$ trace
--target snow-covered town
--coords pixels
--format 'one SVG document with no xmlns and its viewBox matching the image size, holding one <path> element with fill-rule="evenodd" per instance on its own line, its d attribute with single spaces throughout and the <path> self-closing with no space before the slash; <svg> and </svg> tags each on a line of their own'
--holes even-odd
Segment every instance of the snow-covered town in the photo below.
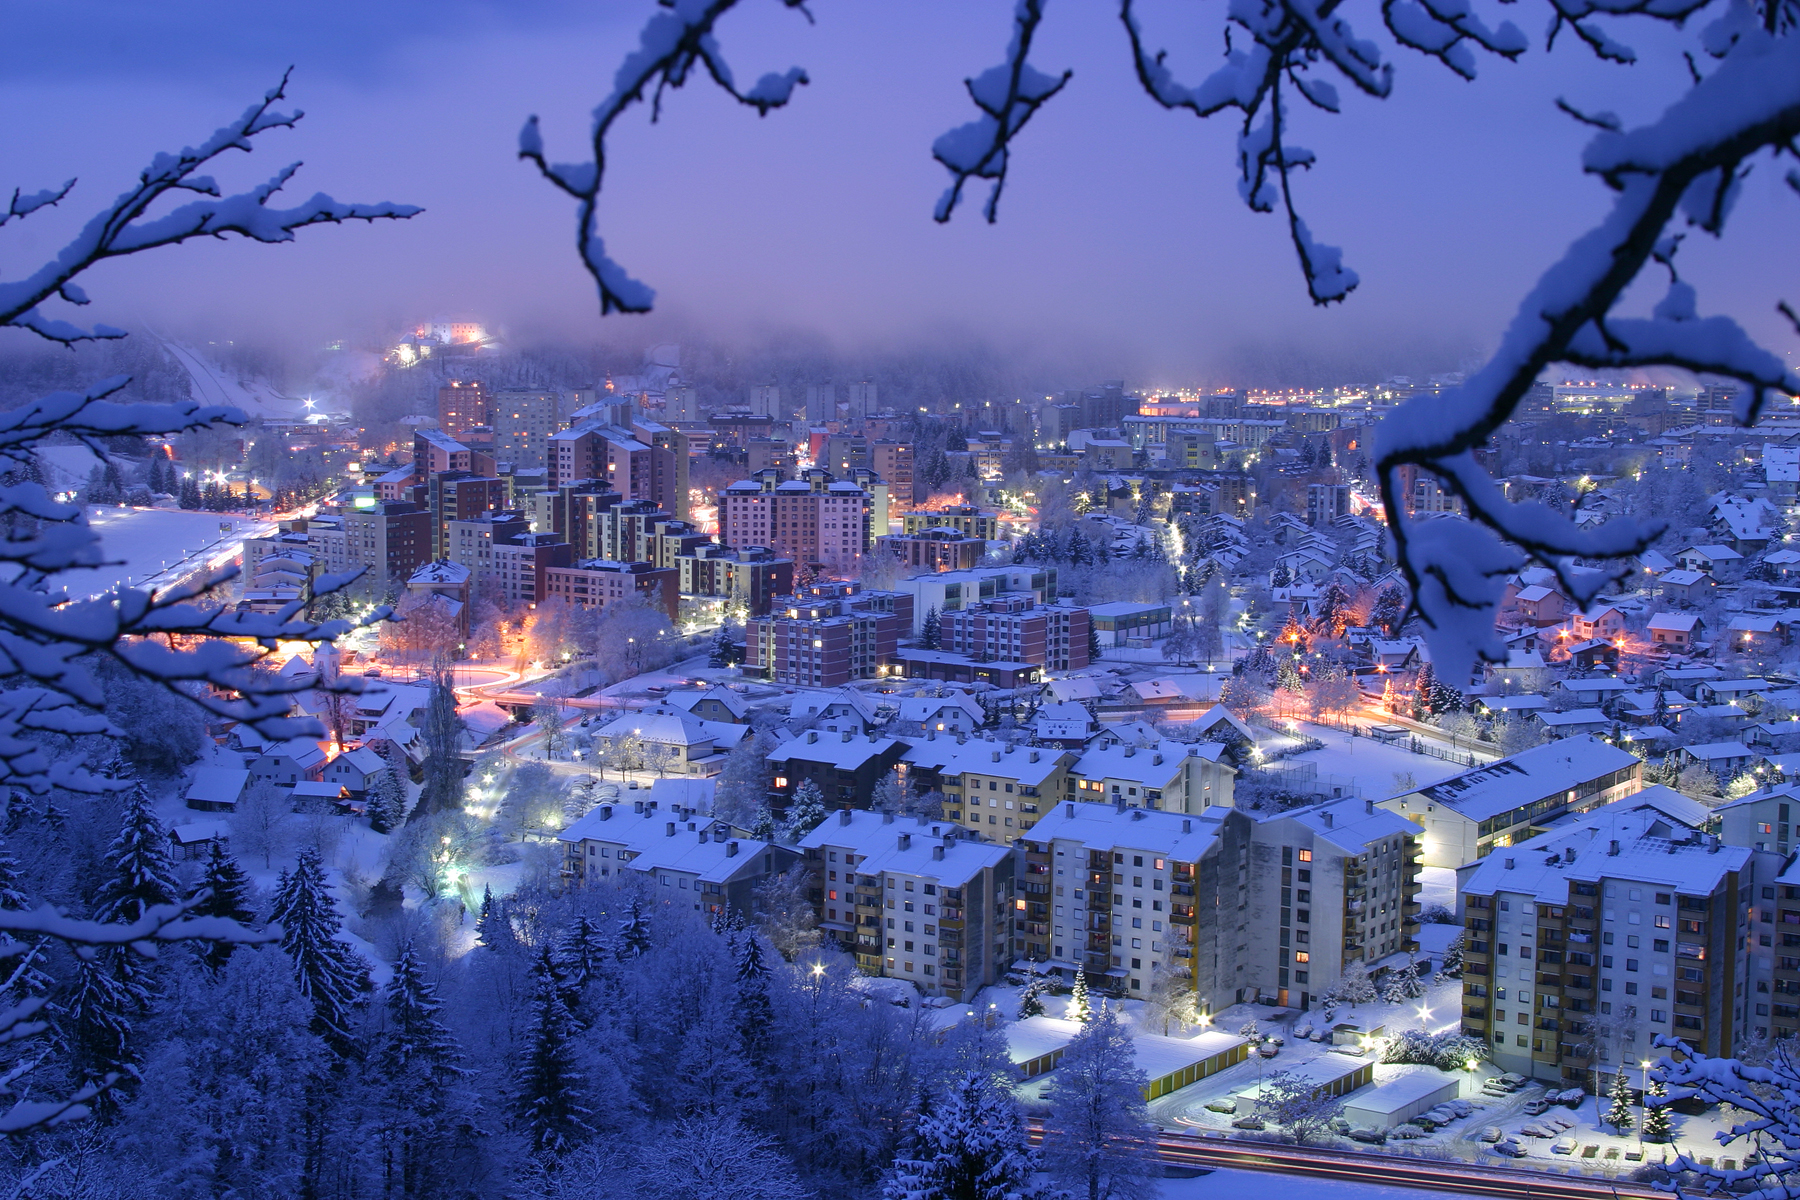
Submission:
<svg viewBox="0 0 1800 1200">
<path fill-rule="evenodd" d="M 21 266 L 0 271 L 0 895 L 0 1197 L 24 1200 L 1223 1200 L 1285 1186 L 1327 1200 L 1800 1195 L 1800 694 L 1800 318 L 1781 293 L 1800 143 L 1798 0 L 1551 1 L 1543 46 L 1483 3 L 1235 4 L 1210 31 L 1155 6 L 829 6 L 633 0 L 599 10 L 396 5 L 214 15 L 97 3 L 8 18 L 20 183 L 0 221 Z M 1237 188 L 1190 171 L 1194 121 L 1230 108 Z M 886 143 L 900 129 L 930 152 L 898 166 Z"/>
</svg>

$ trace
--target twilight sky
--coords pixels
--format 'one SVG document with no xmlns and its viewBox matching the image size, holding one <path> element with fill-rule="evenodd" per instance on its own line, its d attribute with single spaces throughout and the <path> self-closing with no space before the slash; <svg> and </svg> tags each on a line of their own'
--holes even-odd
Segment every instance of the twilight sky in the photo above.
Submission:
<svg viewBox="0 0 1800 1200">
<path fill-rule="evenodd" d="M 1601 67 L 1571 45 L 1484 67 L 1475 85 L 1402 51 L 1395 96 L 1383 104 L 1352 97 L 1343 116 L 1304 113 L 1299 141 L 1321 156 L 1302 188 L 1304 210 L 1320 239 L 1342 245 L 1365 282 L 1344 307 L 1310 307 L 1278 218 L 1249 214 L 1236 198 L 1233 118 L 1163 113 L 1137 87 L 1112 3 L 1054 0 L 1034 62 L 1076 75 L 1019 140 L 999 225 L 986 226 L 973 206 L 942 228 L 929 215 L 947 176 L 928 154 L 933 137 L 972 115 L 960 80 L 998 60 L 1009 26 L 1007 0 L 815 0 L 816 26 L 764 0 L 720 28 L 740 81 L 798 63 L 813 76 L 791 107 L 761 120 L 702 82 L 669 96 L 658 127 L 640 110 L 615 140 L 602 225 L 612 254 L 660 293 L 658 319 L 599 318 L 591 286 L 572 255 L 573 208 L 514 157 L 518 126 L 537 112 L 555 157 L 578 158 L 590 111 L 652 6 L 647 0 L 385 0 L 253 6 L 216 0 L 62 0 L 54 6 L 3 0 L 0 100 L 15 117 L 0 132 L 6 185 L 37 189 L 76 174 L 83 182 L 61 213 L 8 229 L 0 271 L 13 276 L 50 251 L 75 221 L 120 190 L 150 152 L 197 141 L 294 63 L 293 100 L 310 114 L 297 132 L 272 135 L 221 174 L 238 185 L 303 157 L 295 192 L 422 204 L 429 211 L 407 225 L 304 231 L 295 246 L 204 245 L 112 265 L 88 277 L 98 319 L 220 336 L 369 337 L 442 312 L 487 319 L 520 343 L 562 336 L 613 341 L 694 331 L 725 340 L 798 332 L 821 335 L 844 350 L 899 347 L 951 336 L 1049 360 L 1108 365 L 1139 383 L 1254 382 L 1255 364 L 1294 356 L 1395 370 L 1468 361 L 1489 348 L 1535 275 L 1604 209 L 1606 192 L 1574 167 L 1587 133 L 1551 107 L 1553 96 L 1646 119 L 1677 92 L 1681 71 L 1665 40 L 1638 68 Z M 1691 240 L 1684 264 L 1707 310 L 1735 313 L 1779 351 L 1793 347 L 1772 312 L 1784 281 L 1759 265 L 1796 259 L 1792 215 L 1766 166 L 1751 178 L 1739 218 L 1722 247 Z M 1146 9 L 1181 78 L 1194 82 L 1216 62 L 1224 3 Z M 1504 13 L 1540 35 L 1545 12 L 1528 0 Z M 1363 34 L 1380 33 L 1372 3 L 1346 9 Z"/>
</svg>

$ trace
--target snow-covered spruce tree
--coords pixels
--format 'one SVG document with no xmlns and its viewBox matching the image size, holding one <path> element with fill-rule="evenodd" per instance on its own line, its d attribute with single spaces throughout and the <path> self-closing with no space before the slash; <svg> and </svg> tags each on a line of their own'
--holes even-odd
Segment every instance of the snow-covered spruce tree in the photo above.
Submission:
<svg viewBox="0 0 1800 1200">
<path fill-rule="evenodd" d="M 1463 971 L 1463 955 L 1465 940 L 1465 935 L 1459 932 L 1446 946 L 1440 967 L 1433 977 L 1433 983 L 1441 983 L 1447 980 L 1461 978 Z"/>
<path fill-rule="evenodd" d="M 148 1000 L 147 973 L 142 967 L 121 972 L 119 962 L 130 952 L 120 948 L 108 948 L 89 958 L 76 958 L 74 981 L 60 1003 L 62 1014 L 59 1025 L 76 1073 L 82 1082 L 83 1105 L 94 1101 L 107 1108 L 117 1107 L 117 1095 L 105 1090 L 116 1081 L 135 1078 L 139 1052 L 133 1038 L 134 1027 Z"/>
<path fill-rule="evenodd" d="M 152 907 L 176 904 L 180 895 L 170 851 L 167 830 L 157 816 L 145 790 L 140 783 L 127 793 L 123 810 L 121 828 L 103 856 L 109 873 L 95 896 L 95 916 L 102 921 L 134 922 L 142 918 Z"/>
<path fill-rule="evenodd" d="M 600 924 L 584 914 L 577 917 L 558 940 L 554 949 L 554 966 L 572 1010 L 576 1008 L 588 985 L 598 977 L 606 961 L 607 947 Z"/>
<path fill-rule="evenodd" d="M 1667 1103 L 1667 1088 L 1661 1079 L 1653 1076 L 1646 1087 L 1645 1098 L 1645 1110 L 1640 1134 L 1647 1142 L 1667 1143 L 1672 1137 L 1672 1122 Z"/>
<path fill-rule="evenodd" d="M 627 901 L 625 914 L 619 922 L 618 954 L 621 959 L 636 958 L 646 953 L 651 945 L 649 921 L 641 901 L 635 896 Z"/>
<path fill-rule="evenodd" d="M 717 782 L 714 797 L 714 816 L 739 828 L 754 831 L 760 813 L 766 810 L 770 777 L 766 755 L 771 747 L 763 745 L 760 737 L 753 732 L 739 741 L 728 754 Z"/>
<path fill-rule="evenodd" d="M 1023 1200 L 1041 1195 L 1033 1182 L 1035 1163 L 1021 1115 L 1009 1092 L 986 1073 L 971 1070 L 955 1078 L 942 1094 L 928 1099 L 905 1146 L 901 1150 L 883 1182 L 883 1200 Z"/>
<path fill-rule="evenodd" d="M 1022 1020 L 1031 1017 L 1044 1015 L 1046 1010 L 1042 999 L 1047 989 L 1047 982 L 1044 977 L 1034 969 L 1021 991 L 1017 1013 L 1017 1018 Z"/>
<path fill-rule="evenodd" d="M 1089 997 L 1089 990 L 1084 968 L 1078 966 L 1069 1001 L 1065 1013 L 1065 1019 L 1087 1022 L 1092 1018 L 1092 1008 Z"/>
<path fill-rule="evenodd" d="M 1157 1192 L 1161 1173 L 1143 1096 L 1149 1077 L 1136 1065 L 1134 1045 L 1117 1009 L 1103 1004 L 1095 1018 L 1070 1042 L 1043 1097 L 1050 1107 L 1041 1150 L 1043 1169 L 1080 1200 L 1146 1200 Z"/>
<path fill-rule="evenodd" d="M 1373 1003 L 1377 998 L 1376 988 L 1370 978 L 1367 966 L 1361 959 L 1354 961 L 1344 969 L 1339 980 L 1327 993 L 1340 1003 L 1353 1008 L 1361 1004 Z"/>
<path fill-rule="evenodd" d="M 810 779 L 804 779 L 796 786 L 791 800 L 786 810 L 782 833 L 783 840 L 790 844 L 796 843 L 826 818 L 823 794 L 817 783 Z"/>
<path fill-rule="evenodd" d="M 730 942 L 733 953 L 737 994 L 736 1007 L 738 1030 L 747 1059 L 759 1069 L 768 1063 L 771 1049 L 771 1024 L 774 1019 L 774 1006 L 771 994 L 772 972 L 757 932 L 753 929 L 740 929 L 733 934 Z"/>
<path fill-rule="evenodd" d="M 406 799 L 405 780 L 399 771 L 391 767 L 378 773 L 370 790 L 367 811 L 372 831 L 383 834 L 390 833 L 404 821 L 406 814 Z"/>
<path fill-rule="evenodd" d="M 1385 1002 L 1397 1004 L 1424 996 L 1427 989 L 1420 972 L 1420 962 L 1411 959 L 1405 966 L 1391 970 L 1383 981 L 1380 998 Z"/>
<path fill-rule="evenodd" d="M 456 711 L 456 702 L 447 677 L 442 677 L 432 684 L 421 732 L 424 751 L 422 788 L 412 816 L 460 812 L 463 806 L 465 782 L 464 763 L 460 755 L 463 723 Z"/>
<path fill-rule="evenodd" d="M 1695 288 L 1675 270 L 1685 225 L 1721 237 L 1754 159 L 1792 154 L 1800 123 L 1800 9 L 1795 0 L 1615 0 L 1603 6 L 1551 0 L 1546 47 L 1566 31 L 1601 59 L 1628 64 L 1638 55 L 1623 39 L 1632 19 L 1678 27 L 1690 69 L 1684 92 L 1669 99 L 1662 74 L 1645 75 L 1635 108 L 1662 114 L 1630 130 L 1612 113 L 1587 113 L 1559 99 L 1572 119 L 1595 128 L 1579 166 L 1613 192 L 1610 211 L 1543 273 L 1489 359 L 1452 392 L 1414 396 L 1381 422 L 1374 440 L 1373 463 L 1398 562 L 1442 677 L 1466 679 L 1476 659 L 1505 660 L 1495 622 L 1507 578 L 1532 559 L 1554 571 L 1564 592 L 1584 607 L 1621 571 L 1578 569 L 1577 562 L 1634 555 L 1662 533 L 1662 522 L 1623 517 L 1585 526 L 1540 500 L 1510 501 L 1475 457 L 1553 363 L 1616 371 L 1663 365 L 1739 382 L 1737 417 L 1749 423 L 1771 393 L 1800 394 L 1800 375 L 1726 316 L 1700 316 Z M 1311 110 L 1339 112 L 1338 81 L 1373 99 L 1389 97 L 1396 77 L 1390 49 L 1354 24 L 1360 15 L 1383 25 L 1392 45 L 1420 53 L 1473 81 L 1482 55 L 1516 60 L 1531 44 L 1517 24 L 1427 0 L 1365 0 L 1322 11 L 1308 0 L 1279 0 L 1227 9 L 1223 31 L 1232 52 L 1198 84 L 1179 81 L 1175 57 L 1150 40 L 1136 0 L 1121 0 L 1131 68 L 1153 102 L 1204 118 L 1230 109 L 1241 123 L 1236 152 L 1240 193 L 1255 212 L 1282 212 L 1310 300 L 1321 306 L 1344 301 L 1361 282 L 1338 248 L 1319 241 L 1299 210 L 1299 172 L 1316 173 L 1318 157 L 1296 142 L 1296 123 Z M 764 114 L 790 103 L 807 74 L 797 66 L 741 89 L 719 46 L 716 26 L 741 0 L 699 0 L 656 12 L 595 110 L 583 161 L 551 161 L 535 115 L 520 132 L 519 154 L 576 204 L 577 257 L 595 281 L 602 313 L 649 311 L 655 294 L 608 255 L 596 216 L 609 165 L 608 136 L 625 112 L 704 73 L 738 102 Z M 933 214 L 948 222 L 971 182 L 992 184 L 983 215 L 995 222 L 1019 134 L 1072 75 L 1040 70 L 1029 58 L 1047 7 L 1042 0 L 1017 0 L 1003 61 L 966 83 L 976 118 L 936 139 L 931 151 L 952 177 Z M 1460 502 L 1467 520 L 1408 513 L 1399 491 L 1416 471 L 1433 477 Z M 1646 317 L 1616 311 L 1635 285 L 1652 286 L 1658 270 L 1668 272 L 1667 293 Z M 1194 31 L 1208 58 L 1220 30 Z M 1799 329 L 1800 318 L 1784 301 L 1779 311 Z"/>
<path fill-rule="evenodd" d="M 291 959 L 299 991 L 314 1005 L 313 1027 L 339 1055 L 347 1055 L 355 1049 L 354 1014 L 368 986 L 368 966 L 350 945 L 338 938 L 343 924 L 316 849 L 301 849 L 294 870 L 282 874 L 269 921 L 281 928 L 280 943 Z"/>
<path fill-rule="evenodd" d="M 515 1077 L 514 1116 L 533 1153 L 555 1159 L 568 1152 L 591 1129 L 585 1118 L 589 1114 L 583 1096 L 584 1078 L 576 1059 L 576 1027 L 559 987 L 550 951 L 546 947 L 539 953 L 533 972 L 534 985 L 531 1006 L 531 1022 Z"/>
<path fill-rule="evenodd" d="M 253 924 L 257 918 L 250 879 L 219 841 L 214 840 L 202 874 L 189 896 L 190 911 L 196 915 L 224 918 L 245 926 Z M 208 944 L 200 951 L 203 961 L 215 971 L 221 969 L 235 948 L 230 942 Z"/>
<path fill-rule="evenodd" d="M 920 641 L 921 647 L 928 650 L 935 650 L 941 648 L 941 620 L 935 606 L 931 606 L 928 610 L 922 623 Z"/>
<path fill-rule="evenodd" d="M 1617 1133 L 1622 1136 L 1632 1128 L 1634 1121 L 1630 1106 L 1631 1092 L 1624 1067 L 1620 1066 L 1617 1070 L 1608 1093 L 1611 1103 L 1603 1120 L 1607 1124 L 1612 1125 Z"/>
</svg>

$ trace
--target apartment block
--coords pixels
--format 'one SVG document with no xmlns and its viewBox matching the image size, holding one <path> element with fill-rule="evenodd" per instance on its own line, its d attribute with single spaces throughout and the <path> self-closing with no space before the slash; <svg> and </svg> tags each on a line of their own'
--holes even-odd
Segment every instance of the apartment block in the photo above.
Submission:
<svg viewBox="0 0 1800 1200">
<path fill-rule="evenodd" d="M 493 457 L 440 430 L 428 429 L 415 430 L 413 446 L 413 473 L 417 480 L 422 482 L 430 475 L 442 472 L 464 472 L 479 475 L 492 475 L 496 469 Z"/>
<path fill-rule="evenodd" d="M 1254 821 L 1250 836 L 1243 946 L 1235 954 L 1235 986 L 1244 998 L 1268 997 L 1277 1003 L 1306 1009 L 1356 961 L 1373 968 L 1384 959 L 1417 951 L 1421 827 L 1362 798 L 1327 802 Z"/>
<path fill-rule="evenodd" d="M 891 771 L 906 749 L 906 743 L 849 728 L 835 729 L 809 729 L 779 746 L 766 757 L 773 771 L 769 800 L 776 809 L 785 810 L 800 783 L 810 781 L 819 787 L 827 805 L 868 809 L 875 785 Z"/>
<path fill-rule="evenodd" d="M 743 604 L 749 616 L 762 616 L 768 613 L 777 597 L 789 595 L 793 589 L 793 561 L 764 550 L 731 550 L 709 542 L 677 556 L 676 565 L 680 573 L 680 591 L 683 596 L 727 599 Z"/>
<path fill-rule="evenodd" d="M 896 651 L 900 635 L 910 620 L 909 597 L 900 593 L 864 592 L 856 583 L 816 585 L 805 594 L 777 599 L 768 615 L 747 621 L 745 671 L 782 684 L 831 687 L 884 674 Z"/>
<path fill-rule="evenodd" d="M 549 465 L 549 438 L 561 429 L 564 415 L 562 392 L 552 389 L 512 389 L 498 389 L 494 394 L 491 408 L 496 457 L 524 467 L 544 467 Z"/>
<path fill-rule="evenodd" d="M 948 505 L 939 510 L 909 511 L 902 516 L 903 533 L 913 534 L 929 529 L 945 528 L 957 530 L 965 536 L 991 541 L 1001 537 L 998 513 L 982 511 L 973 504 Z"/>
<path fill-rule="evenodd" d="M 459 437 L 478 426 L 491 426 L 490 395 L 480 381 L 452 381 L 438 391 L 439 420 L 441 428 L 453 438 Z"/>
<path fill-rule="evenodd" d="M 765 470 L 755 479 L 737 482 L 722 491 L 719 498 L 719 541 L 734 548 L 764 546 L 800 563 L 815 563 L 837 570 L 854 570 L 871 546 L 870 495 L 853 483 L 837 483 L 828 472 L 813 471 L 803 480 L 784 480 L 780 471 Z"/>
<path fill-rule="evenodd" d="M 1222 823 L 1215 820 L 1120 805 L 1068 802 L 1058 804 L 1023 838 L 1013 917 L 1013 953 L 1071 972 L 1078 967 L 1129 994 L 1145 995 L 1159 967 L 1193 978 L 1203 1011 L 1213 1011 L 1236 1001 L 1227 986 L 1218 982 L 1221 953 L 1214 923 L 1227 919 L 1215 900 L 1221 872 Z"/>
<path fill-rule="evenodd" d="M 963 1001 L 1004 974 L 1010 964 L 1014 857 L 1009 846 L 962 837 L 954 826 L 843 809 L 809 833 L 800 843 L 812 881 L 812 896 L 820 927 L 855 958 L 864 974 L 909 980 L 926 993 Z"/>
<path fill-rule="evenodd" d="M 1465 950 L 1462 1023 L 1465 1033 L 1486 1040 L 1499 1067 L 1538 1079 L 1608 1088 L 1611 1076 L 1653 1054 L 1657 1036 L 1678 1037 L 1710 1056 L 1731 1056 L 1745 1037 L 1747 951 L 1740 921 L 1754 894 L 1745 874 L 1752 852 L 1697 831 L 1652 804 L 1636 804 L 1633 797 L 1487 856 L 1462 880 Z"/>
<path fill-rule="evenodd" d="M 517 512 L 501 510 L 481 514 L 472 518 L 449 521 L 445 557 L 468 568 L 476 579 L 493 575 L 493 546 L 528 532 L 529 526 L 523 515 Z"/>
<path fill-rule="evenodd" d="M 979 661 L 994 660 L 1026 663 L 1052 670 L 1075 670 L 1089 666 L 1089 612 L 1083 607 L 1038 604 L 1026 593 L 1004 594 L 969 608 L 940 614 L 941 650 L 967 655 Z"/>
<path fill-rule="evenodd" d="M 640 422 L 628 428 L 606 423 L 587 423 L 549 435 L 547 452 L 548 486 L 555 489 L 579 480 L 597 480 L 605 488 L 629 500 L 650 502 L 681 519 L 687 514 L 688 442 L 686 435 L 656 423 Z"/>
<path fill-rule="evenodd" d="M 600 805 L 557 835 L 564 854 L 563 876 L 578 885 L 630 878 L 648 883 L 653 902 L 699 912 L 711 917 L 734 913 L 744 917 L 753 916 L 755 889 L 770 877 L 784 873 L 800 858 L 795 851 L 779 845 L 736 836 L 733 829 L 681 804 L 664 807 L 655 799 L 636 801 L 630 810 L 623 805 Z"/>
<path fill-rule="evenodd" d="M 459 470 L 431 474 L 424 488 L 432 520 L 432 542 L 430 556 L 431 561 L 447 560 L 451 554 L 451 522 L 472 520 L 505 507 L 507 489 L 504 481 L 494 476 L 475 476 Z"/>
<path fill-rule="evenodd" d="M 1192 814 L 1233 805 L 1236 769 L 1232 764 L 1230 747 L 1222 743 L 1187 743 L 1164 740 L 1145 745 L 1105 731 L 1086 746 L 1069 771 L 1065 785 L 1068 799 L 1096 802 L 1108 802 Z"/>
<path fill-rule="evenodd" d="M 890 503 L 894 511 L 909 511 L 923 497 L 915 497 L 914 480 L 914 446 L 910 443 L 882 439 L 869 444 L 870 465 L 879 477 L 888 484 Z"/>
<path fill-rule="evenodd" d="M 1066 775 L 1077 757 L 1076 752 L 1054 748 L 1011 745 L 996 740 L 968 737 L 961 733 L 939 736 L 936 730 L 929 730 L 923 739 L 914 740 L 904 756 L 915 792 L 941 791 L 944 819 L 966 826 L 973 835 L 1010 842 L 1032 827 L 1064 794 Z"/>
<path fill-rule="evenodd" d="M 491 573 L 487 576 L 503 599 L 512 605 L 530 605 L 546 595 L 546 572 L 553 567 L 569 567 L 572 563 L 572 548 L 553 533 L 521 533 L 493 546 Z"/>
<path fill-rule="evenodd" d="M 885 553 L 897 558 L 905 569 L 937 572 L 967 570 L 977 566 L 986 553 L 988 543 L 981 539 L 967 537 L 954 529 L 928 529 L 916 534 L 880 535 L 874 539 L 877 553 Z M 874 528 L 881 528 L 880 522 Z"/>
<path fill-rule="evenodd" d="M 1425 866 L 1457 868 L 1537 835 L 1552 821 L 1627 797 L 1642 789 L 1642 761 L 1625 751 L 1587 735 L 1561 739 L 1476 768 L 1424 788 L 1380 802 L 1382 806 L 1424 826 Z"/>
<path fill-rule="evenodd" d="M 1012 564 L 971 570 L 918 575 L 902 580 L 896 587 L 914 597 L 912 637 L 920 636 L 926 613 L 935 610 L 942 615 L 975 607 L 1009 593 L 1029 595 L 1037 603 L 1054 603 L 1056 598 L 1056 569 L 1033 564 Z"/>
<path fill-rule="evenodd" d="M 582 607 L 603 607 L 607 604 L 634 595 L 640 595 L 663 608 L 672 623 L 679 619 L 679 573 L 673 569 L 657 568 L 648 563 L 612 562 L 598 559 L 584 561 L 575 565 L 546 567 L 543 573 L 543 599 L 558 599 Z"/>
</svg>

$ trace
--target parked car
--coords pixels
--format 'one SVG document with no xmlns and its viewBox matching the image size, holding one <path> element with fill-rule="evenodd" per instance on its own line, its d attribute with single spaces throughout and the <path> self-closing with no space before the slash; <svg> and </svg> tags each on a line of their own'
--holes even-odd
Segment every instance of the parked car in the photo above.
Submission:
<svg viewBox="0 0 1800 1200">
<path fill-rule="evenodd" d="M 1521 1158 L 1527 1156 L 1527 1152 L 1516 1140 L 1506 1139 L 1493 1146 L 1493 1152 L 1511 1158 Z"/>
<path fill-rule="evenodd" d="M 1253 1115 L 1247 1115 L 1236 1119 L 1231 1123 L 1234 1128 L 1245 1130 L 1262 1130 L 1266 1127 L 1263 1118 Z"/>
<path fill-rule="evenodd" d="M 1545 1112 L 1550 1106 L 1550 1101 L 1544 1097 L 1538 1097 L 1527 1102 L 1524 1107 L 1524 1112 L 1531 1116 L 1538 1116 Z"/>
<path fill-rule="evenodd" d="M 1577 1139 L 1572 1136 L 1565 1135 L 1554 1142 L 1551 1147 L 1552 1153 L 1567 1155 L 1573 1153 L 1577 1145 Z"/>
<path fill-rule="evenodd" d="M 1236 1114 L 1236 1105 L 1231 1099 L 1216 1099 L 1207 1102 L 1204 1107 L 1210 1111 L 1223 1114 Z"/>
<path fill-rule="evenodd" d="M 1490 1125 L 1483 1128 L 1478 1136 L 1480 1140 L 1491 1144 L 1501 1142 L 1503 1135 L 1499 1126 Z"/>
<path fill-rule="evenodd" d="M 1351 1129 L 1346 1136 L 1355 1141 L 1368 1144 L 1379 1145 L 1385 1144 L 1387 1136 L 1385 1131 L 1377 1129 L 1362 1128 L 1358 1129 Z"/>
</svg>

